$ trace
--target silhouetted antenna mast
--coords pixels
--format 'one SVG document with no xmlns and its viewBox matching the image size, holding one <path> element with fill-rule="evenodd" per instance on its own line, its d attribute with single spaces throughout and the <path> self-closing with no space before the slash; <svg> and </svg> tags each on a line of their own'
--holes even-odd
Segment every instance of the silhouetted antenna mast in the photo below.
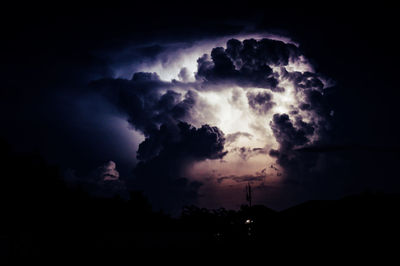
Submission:
<svg viewBox="0 0 400 266">
<path fill-rule="evenodd" d="M 248 201 L 250 208 L 252 205 L 252 192 L 251 187 L 249 182 L 246 187 L 246 200 Z"/>
</svg>

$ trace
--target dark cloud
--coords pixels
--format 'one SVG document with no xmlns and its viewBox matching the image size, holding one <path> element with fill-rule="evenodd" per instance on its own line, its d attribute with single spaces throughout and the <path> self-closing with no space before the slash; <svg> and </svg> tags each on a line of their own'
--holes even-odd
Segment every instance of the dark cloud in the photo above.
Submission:
<svg viewBox="0 0 400 266">
<path fill-rule="evenodd" d="M 155 207 L 171 210 L 180 206 L 185 202 L 190 203 L 196 201 L 198 189 L 202 183 L 188 181 L 184 171 L 187 166 L 194 162 L 209 159 L 222 159 L 226 153 L 224 149 L 225 139 L 224 134 L 218 128 L 207 125 L 203 125 L 198 129 L 183 121 L 191 121 L 196 119 L 192 117 L 197 103 L 202 107 L 198 94 L 192 90 L 188 90 L 183 94 L 169 89 L 180 84 L 161 81 L 156 73 L 148 73 L 140 72 L 133 74 L 132 80 L 118 79 L 104 79 L 91 82 L 92 89 L 102 94 L 125 115 L 132 127 L 143 133 L 146 138 L 139 146 L 137 152 L 137 158 L 139 162 L 134 169 L 134 179 L 128 182 L 129 187 L 143 189 L 153 202 Z"/>
<path fill-rule="evenodd" d="M 250 139 L 254 136 L 249 133 L 245 132 L 234 132 L 236 133 L 228 134 L 226 136 L 226 144 L 228 145 L 235 142 L 235 141 L 241 137 L 245 137 Z"/>
<path fill-rule="evenodd" d="M 265 148 L 253 148 L 252 151 L 253 152 L 260 154 L 267 154 L 267 152 Z"/>
<path fill-rule="evenodd" d="M 190 74 L 187 68 L 185 67 L 181 69 L 178 75 L 178 78 L 184 82 L 187 82 L 189 80 L 190 76 Z"/>
<path fill-rule="evenodd" d="M 132 81 L 139 82 L 147 82 L 156 81 L 154 82 L 160 81 L 160 78 L 158 74 L 157 73 L 139 72 L 135 72 L 132 77 Z"/>
<path fill-rule="evenodd" d="M 272 94 L 271 94 L 267 92 L 252 92 L 248 91 L 246 95 L 248 100 L 248 103 L 252 110 L 259 114 L 265 114 L 276 105 L 276 103 L 272 101 Z"/>
<path fill-rule="evenodd" d="M 234 148 L 230 151 L 233 152 L 238 153 L 238 154 L 243 160 L 247 160 L 251 157 L 261 154 L 267 154 L 267 150 L 264 148 L 257 148 L 241 147 L 237 147 L 239 148 Z"/>
<path fill-rule="evenodd" d="M 352 145 L 315 145 L 307 146 L 300 148 L 296 149 L 296 151 L 306 152 L 319 153 L 325 153 L 346 152 L 371 152 L 376 153 L 374 152 L 393 153 L 400 153 L 400 148 L 398 147 L 371 146 L 365 145 L 354 144 Z"/>
<path fill-rule="evenodd" d="M 227 180 L 231 180 L 234 181 L 238 183 L 259 182 L 264 181 L 266 177 L 265 171 L 260 172 L 262 173 L 257 173 L 253 175 L 246 175 L 238 176 L 232 175 L 228 176 L 224 176 L 217 178 L 217 181 L 220 185 L 223 181 Z"/>
<path fill-rule="evenodd" d="M 118 79 L 104 79 L 95 81 L 91 83 L 93 89 L 100 92 L 106 97 L 124 114 L 128 115 L 128 120 L 134 128 L 138 129 L 146 135 L 150 135 L 157 131 L 160 125 L 164 123 L 174 123 L 185 118 L 189 119 L 191 109 L 195 104 L 197 100 L 197 94 L 193 91 L 188 91 L 183 95 L 168 89 L 172 87 L 173 83 L 160 81 L 156 73 L 146 73 L 140 72 L 134 74 L 132 80 Z M 161 90 L 167 89 L 165 93 Z"/>
<path fill-rule="evenodd" d="M 322 91 L 314 90 L 308 90 L 305 92 L 306 98 L 306 108 L 304 109 L 310 109 L 317 113 L 319 115 L 325 118 L 329 117 L 331 109 L 330 110 L 331 107 L 329 103 L 327 98 Z"/>
<path fill-rule="evenodd" d="M 204 80 L 208 82 L 212 82 L 233 83 L 241 86 L 248 87 L 268 88 L 274 91 L 280 91 L 283 89 L 277 87 L 278 82 L 273 73 L 271 66 L 283 66 L 287 65 L 292 57 L 297 58 L 300 54 L 298 48 L 294 45 L 275 40 L 267 39 L 263 39 L 258 41 L 253 39 L 247 39 L 242 42 L 236 39 L 232 39 L 227 42 L 227 48 L 218 47 L 213 49 L 211 53 L 211 59 L 207 54 L 198 59 L 198 70 L 195 77 L 199 80 Z"/>
<path fill-rule="evenodd" d="M 151 136 L 146 138 L 145 141 L 140 144 L 137 154 L 138 160 L 146 161 L 157 156 L 170 156 L 176 158 L 185 158 L 189 160 L 220 159 L 227 153 L 222 150 L 224 149 L 225 139 L 223 132 L 216 127 L 211 127 L 208 125 L 203 125 L 201 128 L 197 129 L 193 127 L 189 124 L 184 122 L 179 122 L 177 125 L 173 124 L 163 124 L 157 132 Z"/>
<path fill-rule="evenodd" d="M 310 140 L 306 137 L 311 132 L 313 132 L 312 127 L 308 124 L 302 121 L 297 123 L 302 127 L 296 129 L 292 122 L 287 114 L 274 114 L 273 119 L 270 124 L 271 128 L 276 139 L 280 145 L 280 150 L 287 151 L 292 149 L 296 146 L 300 146 L 305 144 Z"/>
<path fill-rule="evenodd" d="M 282 74 L 282 78 L 285 78 L 291 81 L 296 89 L 299 90 L 315 90 L 319 91 L 323 89 L 324 88 L 324 84 L 321 80 L 319 75 L 318 74 L 307 71 L 303 72 L 296 71 L 290 72 L 287 71 L 285 67 L 282 67 L 281 70 Z"/>
<path fill-rule="evenodd" d="M 293 72 L 289 72 L 284 68 L 282 68 L 282 77 L 286 78 L 292 82 L 294 86 L 297 91 L 301 91 L 304 95 L 303 101 L 299 106 L 300 110 L 314 113 L 316 115 L 321 118 L 317 122 L 320 132 L 330 127 L 329 119 L 328 119 L 331 115 L 332 109 L 332 105 L 329 100 L 329 95 L 332 91 L 331 88 L 326 88 L 326 87 L 318 74 L 305 71 L 304 73 L 295 71 Z M 298 114 L 299 110 L 292 110 L 291 114 L 295 115 Z"/>
<path fill-rule="evenodd" d="M 300 182 L 309 177 L 310 172 L 314 170 L 317 163 L 318 157 L 316 154 L 300 154 L 297 150 L 298 148 L 308 144 L 311 142 L 310 138 L 315 130 L 312 125 L 303 121 L 299 118 L 296 119 L 295 123 L 292 122 L 287 114 L 275 114 L 270 124 L 273 133 L 280 146 L 278 150 L 271 149 L 268 154 L 272 157 L 277 158 L 277 163 L 282 166 L 285 172 L 286 181 L 291 182 Z"/>
<path fill-rule="evenodd" d="M 296 116 L 295 119 L 295 124 L 298 129 L 302 131 L 303 131 L 306 136 L 312 136 L 315 130 L 312 124 L 311 123 L 307 123 L 302 120 L 301 116 Z"/>
<path fill-rule="evenodd" d="M 279 151 L 274 149 L 271 149 L 269 153 L 270 156 L 273 157 L 278 157 L 279 155 Z"/>
<path fill-rule="evenodd" d="M 288 76 L 298 91 L 304 91 L 306 97 L 300 109 L 324 115 L 330 112 L 332 101 L 336 117 L 330 121 L 325 117 L 309 125 L 320 135 L 318 143 L 305 143 L 303 148 L 292 147 L 302 142 L 310 130 L 295 121 L 300 110 L 289 113 L 294 130 L 275 125 L 281 148 L 269 153 L 283 161 L 297 161 L 299 165 L 311 165 L 310 169 L 321 169 L 313 191 L 307 191 L 307 198 L 325 197 L 325 191 L 337 196 L 356 187 L 398 188 L 398 156 L 394 153 L 375 154 L 362 152 L 347 154 L 348 148 L 325 148 L 331 146 L 340 147 L 344 143 L 356 143 L 388 147 L 398 146 L 399 141 L 397 125 L 399 92 L 396 71 L 397 63 L 396 42 L 384 41 L 380 38 L 371 38 L 371 32 L 380 32 L 380 36 L 391 36 L 395 31 L 396 9 L 363 8 L 363 12 L 347 8 L 333 8 L 319 12 L 312 8 L 276 8 L 266 13 L 257 5 L 238 6 L 214 3 L 208 11 L 209 18 L 205 20 L 203 10 L 197 9 L 186 13 L 166 2 L 159 10 L 144 8 L 133 17 L 131 5 L 103 6 L 69 6 L 50 12 L 36 4 L 22 10 L 19 6 L 9 12 L 11 19 L 2 18 L 11 25 L 4 30 L 3 80 L 0 101 L 2 130 L 1 135 L 22 150 L 37 150 L 64 167 L 70 167 L 73 160 L 92 165 L 112 159 L 117 162 L 120 173 L 120 155 L 129 158 L 134 156 L 125 151 L 130 144 L 121 134 L 121 129 L 106 119 L 108 114 L 115 114 L 104 101 L 93 107 L 94 98 L 86 99 L 86 83 L 91 80 L 113 76 L 112 69 L 134 63 L 151 63 L 171 47 L 165 44 L 231 35 L 250 29 L 261 32 L 274 28 L 296 40 L 306 56 L 314 62 L 318 73 L 326 73 L 340 84 L 334 88 L 335 94 L 327 97 L 328 90 L 321 91 L 321 79 L 316 74 L 297 72 Z M 273 88 L 275 76 L 263 64 L 284 66 L 291 55 L 297 56 L 299 48 L 276 41 L 249 41 L 230 40 L 224 52 L 218 51 L 198 64 L 205 67 L 198 77 L 209 82 L 232 82 L 246 86 Z M 134 81 L 114 80 L 98 82 L 105 86 L 102 94 L 130 119 L 132 125 L 150 136 L 157 133 L 161 124 L 173 124 L 183 117 L 190 116 L 190 100 L 181 105 L 181 111 L 173 111 L 186 98 L 184 93 L 180 96 L 171 92 L 158 104 L 164 94 L 157 91 L 162 87 L 166 92 L 171 84 L 164 83 L 151 76 L 146 80 L 138 75 Z M 329 152 L 305 152 L 306 147 L 318 147 L 313 150 L 342 150 L 339 155 Z M 62 95 L 67 91 L 74 100 L 61 97 L 55 100 L 52 94 Z M 83 98 L 86 109 L 76 109 L 74 104 Z M 380 20 L 369 20 L 371 14 L 385 14 Z M 332 130 L 329 135 L 322 130 L 332 121 Z M 301 176 L 310 176 L 310 170 L 297 174 Z M 135 69 L 127 68 L 130 77 Z M 291 168 L 288 164 L 285 168 L 292 173 Z M 183 72 L 180 79 L 185 82 Z M 198 100 L 188 94 L 189 99 Z"/>
<path fill-rule="evenodd" d="M 157 132 L 146 138 L 146 140 L 139 145 L 137 156 L 140 161 L 134 170 L 135 177 L 131 185 L 134 187 L 142 189 L 147 193 L 157 208 L 171 209 L 178 208 L 184 203 L 195 203 L 201 183 L 190 181 L 185 177 L 185 167 L 194 162 L 209 159 L 222 159 L 226 153 L 224 149 L 225 138 L 223 133 L 216 127 L 212 127 L 205 125 L 197 129 L 188 124 L 180 121 L 178 124 L 163 124 Z"/>
</svg>

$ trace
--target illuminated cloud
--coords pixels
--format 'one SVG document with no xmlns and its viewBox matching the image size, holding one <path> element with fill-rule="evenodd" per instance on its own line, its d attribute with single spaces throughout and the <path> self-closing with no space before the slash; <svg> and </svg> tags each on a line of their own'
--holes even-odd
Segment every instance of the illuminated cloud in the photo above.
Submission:
<svg viewBox="0 0 400 266">
<path fill-rule="evenodd" d="M 189 46 L 174 44 L 167 47 L 159 54 L 161 61 L 154 60 L 147 65 L 142 62 L 136 67 L 137 71 L 129 78 L 104 79 L 91 82 L 92 88 L 99 92 L 118 108 L 122 114 L 128 117 L 128 122 L 145 137 L 137 152 L 139 163 L 135 169 L 136 185 L 153 186 L 164 186 L 163 193 L 174 191 L 186 191 L 195 198 L 201 186 L 191 184 L 203 184 L 211 177 L 220 185 L 249 181 L 259 184 L 282 182 L 286 179 L 292 178 L 291 174 L 300 169 L 304 159 L 308 165 L 315 163 L 315 159 L 306 158 L 294 150 L 309 145 L 314 145 L 323 139 L 329 127 L 330 110 L 324 98 L 324 94 L 329 84 L 315 72 L 296 44 L 281 38 L 224 38 L 214 41 L 204 41 Z M 266 166 L 277 164 L 272 169 Z"/>
<path fill-rule="evenodd" d="M 119 179 L 119 173 L 116 169 L 116 165 L 115 162 L 111 161 L 109 161 L 103 166 L 101 171 L 100 176 L 103 181 L 115 181 Z"/>
</svg>

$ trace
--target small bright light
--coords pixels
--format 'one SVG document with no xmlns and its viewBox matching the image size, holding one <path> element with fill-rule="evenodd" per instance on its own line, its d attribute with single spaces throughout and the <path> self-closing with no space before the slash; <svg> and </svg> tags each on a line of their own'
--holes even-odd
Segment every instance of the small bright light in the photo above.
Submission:
<svg viewBox="0 0 400 266">
<path fill-rule="evenodd" d="M 245 224 L 249 224 L 254 222 L 253 221 L 249 219 L 248 218 L 245 222 Z"/>
</svg>

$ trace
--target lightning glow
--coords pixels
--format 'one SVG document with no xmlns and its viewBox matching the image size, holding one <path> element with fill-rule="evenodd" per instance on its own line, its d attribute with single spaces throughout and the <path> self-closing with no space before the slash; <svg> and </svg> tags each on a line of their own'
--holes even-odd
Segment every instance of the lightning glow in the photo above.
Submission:
<svg viewBox="0 0 400 266">
<path fill-rule="evenodd" d="M 182 101 L 188 90 L 194 91 L 199 99 L 192 108 L 190 118 L 186 118 L 187 122 L 197 127 L 206 124 L 217 127 L 224 132 L 225 136 L 237 136 L 224 146 L 228 154 L 221 160 L 206 160 L 193 163 L 187 166 L 186 175 L 193 180 L 198 180 L 204 183 L 207 179 L 211 184 L 222 186 L 233 186 L 242 180 L 247 180 L 260 185 L 279 183 L 282 178 L 283 169 L 276 163 L 276 159 L 269 155 L 270 149 L 279 150 L 279 145 L 270 126 L 274 114 L 297 114 L 305 124 L 319 119 L 313 111 L 301 107 L 306 98 L 305 91 L 298 90 L 296 86 L 307 86 L 303 83 L 295 84 L 294 78 L 287 73 L 301 74 L 314 72 L 313 67 L 304 56 L 291 57 L 286 66 L 271 65 L 272 75 L 278 82 L 275 90 L 266 88 L 252 87 L 244 87 L 237 85 L 230 85 L 200 84 L 196 79 L 196 72 L 198 68 L 197 59 L 204 54 L 209 54 L 214 47 L 226 47 L 226 41 L 233 37 L 239 40 L 250 38 L 260 39 L 267 36 L 260 35 L 231 36 L 218 39 L 214 41 L 203 41 L 177 49 L 170 49 L 162 55 L 163 59 L 150 65 L 142 65 L 138 67 L 138 71 L 149 72 L 156 72 L 162 80 L 168 82 L 179 81 L 176 86 L 168 89 L 180 93 Z M 264 103 L 256 103 L 256 106 L 250 104 L 250 95 L 263 97 L 267 94 L 271 105 L 263 106 Z M 283 37 L 268 35 L 268 38 L 298 45 Z M 318 130 L 308 138 L 312 141 L 318 140 Z M 183 79 L 180 74 L 184 67 L 188 76 Z M 295 115 L 290 115 L 291 123 L 296 127 Z M 257 104 L 262 109 L 257 110 Z M 325 81 L 321 79 L 325 86 Z"/>
</svg>

